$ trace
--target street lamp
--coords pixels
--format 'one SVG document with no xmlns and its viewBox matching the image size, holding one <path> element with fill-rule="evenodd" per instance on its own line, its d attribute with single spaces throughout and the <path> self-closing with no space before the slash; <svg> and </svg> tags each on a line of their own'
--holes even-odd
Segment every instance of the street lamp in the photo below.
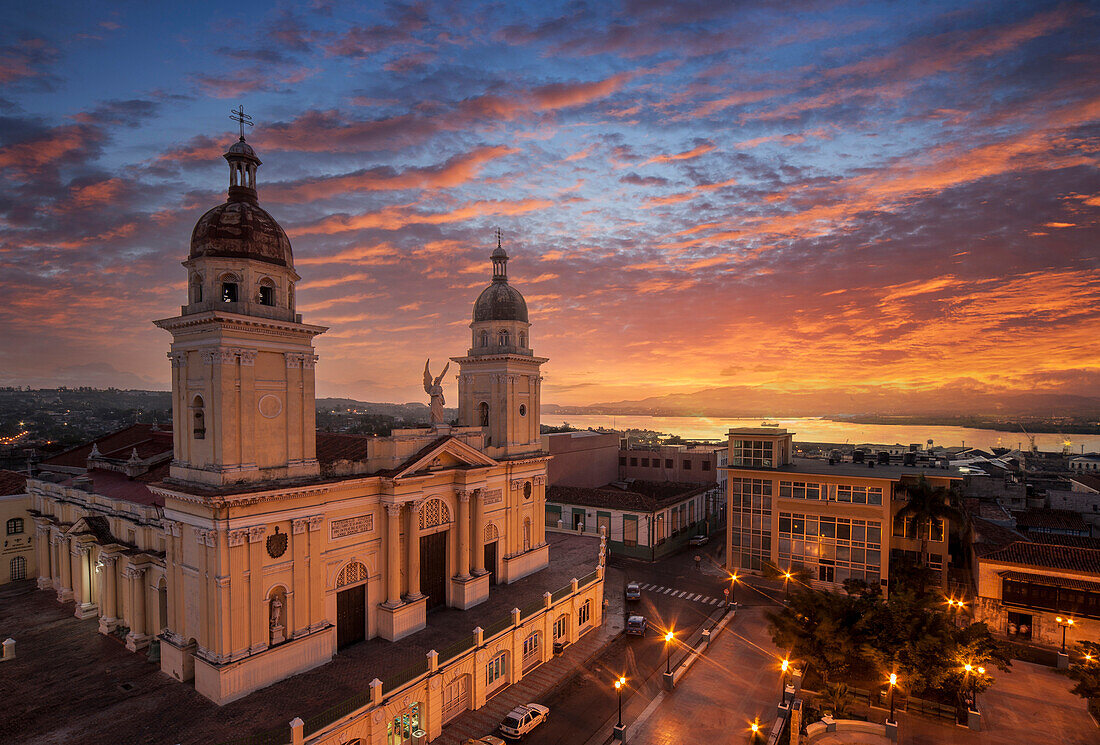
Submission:
<svg viewBox="0 0 1100 745">
<path fill-rule="evenodd" d="M 889 677 L 889 702 L 890 714 L 889 721 L 893 722 L 895 721 L 894 698 L 894 688 L 897 683 L 897 676 L 895 673 L 891 673 Z"/>
<path fill-rule="evenodd" d="M 760 727 L 758 721 L 755 721 L 750 724 L 751 734 L 750 739 L 750 743 L 757 743 L 759 740 L 760 731 Z"/>
<path fill-rule="evenodd" d="M 623 725 L 622 722 L 622 689 L 626 681 L 625 677 L 621 677 L 615 681 L 614 685 L 618 695 L 618 727 L 621 729 Z"/>
<path fill-rule="evenodd" d="M 1061 650 L 1062 654 L 1066 654 L 1066 630 L 1074 625 L 1074 621 L 1071 617 L 1063 619 L 1060 615 L 1055 618 L 1057 622 L 1062 628 L 1062 641 Z"/>
<path fill-rule="evenodd" d="M 783 676 L 784 690 L 786 686 L 788 672 L 789 668 L 789 659 L 786 658 L 781 661 L 781 669 L 783 673 Z"/>
<path fill-rule="evenodd" d="M 792 575 L 790 571 L 786 571 L 784 574 L 784 580 L 785 599 L 789 601 L 789 582 L 792 578 Z"/>
<path fill-rule="evenodd" d="M 671 630 L 666 633 L 664 638 L 666 647 L 666 674 L 670 674 L 670 665 L 671 643 L 675 637 Z"/>
<path fill-rule="evenodd" d="M 983 676 L 984 676 L 985 672 L 985 668 L 980 666 L 976 669 L 978 674 L 979 675 L 975 677 L 972 689 L 972 698 L 974 709 L 977 710 L 977 688 L 978 676 Z"/>
<path fill-rule="evenodd" d="M 738 579 L 737 573 L 733 573 L 731 576 L 731 585 L 729 595 L 729 602 L 734 605 L 736 605 L 735 590 Z"/>
<path fill-rule="evenodd" d="M 964 698 L 967 685 L 970 681 L 970 676 L 973 671 L 973 667 L 970 663 L 966 663 L 963 667 L 965 672 L 963 684 Z M 971 698 L 970 705 L 973 706 L 973 701 Z"/>
</svg>

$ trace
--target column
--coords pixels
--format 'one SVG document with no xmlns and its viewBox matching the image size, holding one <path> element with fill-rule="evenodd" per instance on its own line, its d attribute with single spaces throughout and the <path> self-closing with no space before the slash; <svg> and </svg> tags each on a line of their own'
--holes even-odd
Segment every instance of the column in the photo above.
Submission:
<svg viewBox="0 0 1100 745">
<path fill-rule="evenodd" d="M 45 589 L 51 586 L 50 569 L 50 538 L 49 531 L 39 524 L 36 528 L 36 541 L 35 546 L 37 570 L 37 586 L 40 590 Z"/>
<path fill-rule="evenodd" d="M 470 578 L 470 511 L 469 507 L 470 497 L 470 492 L 461 490 L 458 494 L 458 519 L 456 527 L 458 532 L 459 562 L 457 578 L 462 579 Z"/>
<path fill-rule="evenodd" d="M 423 597 L 420 585 L 420 558 L 418 528 L 418 512 L 410 507 L 407 511 L 408 515 L 406 537 L 407 535 L 408 597 L 410 601 Z"/>
<path fill-rule="evenodd" d="M 401 505 L 389 503 L 386 507 L 387 519 L 387 564 L 386 568 L 387 582 L 387 607 L 394 608 L 402 605 L 400 587 L 400 521 Z"/>
<path fill-rule="evenodd" d="M 102 564 L 102 599 L 103 604 L 100 609 L 100 633 L 111 633 L 118 620 L 117 609 L 117 582 L 115 565 L 118 557 L 101 553 L 100 560 Z"/>
<path fill-rule="evenodd" d="M 475 494 L 474 501 L 473 550 L 473 573 L 479 576 L 486 573 L 484 558 L 484 546 L 485 512 L 483 490 L 479 489 Z"/>
<path fill-rule="evenodd" d="M 61 535 L 58 541 L 58 561 L 60 573 L 60 585 L 58 589 L 58 600 L 63 602 L 72 598 L 72 558 L 70 554 L 71 538 Z"/>
<path fill-rule="evenodd" d="M 263 557 L 264 537 L 266 530 L 264 526 L 251 526 L 249 530 L 248 558 L 249 592 L 248 598 L 250 619 L 249 648 L 250 655 L 267 649 L 269 642 L 267 603 L 263 591 Z"/>
</svg>

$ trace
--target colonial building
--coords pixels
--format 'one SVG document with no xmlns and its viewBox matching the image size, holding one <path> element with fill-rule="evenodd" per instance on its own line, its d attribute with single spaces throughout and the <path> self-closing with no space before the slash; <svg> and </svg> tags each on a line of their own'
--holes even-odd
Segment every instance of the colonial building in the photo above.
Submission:
<svg viewBox="0 0 1100 745">
<path fill-rule="evenodd" d="M 31 482 L 39 544 L 39 586 L 51 589 L 81 617 L 99 616 L 101 632 L 123 634 L 132 650 L 158 639 L 162 670 L 220 704 L 325 662 L 341 647 L 373 636 L 395 641 L 424 627 L 427 613 L 436 607 L 469 608 L 487 599 L 495 583 L 511 583 L 549 564 L 544 528 L 547 461 L 539 439 L 540 367 L 546 360 L 533 354 L 526 303 L 507 278 L 507 254 L 499 243 L 492 255 L 492 282 L 474 304 L 471 347 L 459 364 L 459 426 L 396 430 L 387 438 L 316 433 L 313 339 L 327 329 L 302 322 L 295 303 L 296 274 L 290 241 L 278 223 L 258 205 L 258 156 L 242 137 L 224 156 L 230 167 L 228 199 L 199 218 L 186 262 L 188 295 L 179 315 L 155 323 L 171 335 L 173 429 L 170 433 L 135 427 L 42 465 L 58 475 Z"/>
<path fill-rule="evenodd" d="M 0 468 L 0 523 L 3 527 L 3 543 L 0 552 L 0 585 L 13 581 L 23 580 L 35 576 L 36 568 L 33 524 L 29 513 L 30 499 L 27 489 L 27 480 L 26 475 Z"/>
<path fill-rule="evenodd" d="M 918 525 L 912 520 L 894 519 L 904 502 L 904 481 L 924 476 L 931 485 L 947 487 L 963 478 L 956 469 L 920 468 L 868 461 L 819 460 L 794 457 L 793 433 L 769 428 L 742 428 L 729 431 L 727 558 L 729 571 L 760 572 L 768 566 L 784 571 L 796 566 L 809 570 L 815 586 L 837 587 L 850 578 L 888 589 L 891 558 L 917 558 L 921 552 L 927 554 L 928 566 L 946 583 L 948 526 L 944 520 Z"/>
</svg>

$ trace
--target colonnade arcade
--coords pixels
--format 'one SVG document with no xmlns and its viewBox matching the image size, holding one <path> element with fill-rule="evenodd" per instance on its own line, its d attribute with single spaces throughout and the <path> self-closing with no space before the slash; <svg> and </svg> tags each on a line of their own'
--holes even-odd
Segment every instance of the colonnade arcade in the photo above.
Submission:
<svg viewBox="0 0 1100 745">
<path fill-rule="evenodd" d="M 117 541 L 110 536 L 107 519 L 102 517 L 84 517 L 69 525 L 56 522 L 45 516 L 35 516 L 38 569 L 38 588 L 55 590 L 59 603 L 75 602 L 74 616 L 83 619 L 98 617 L 100 633 L 124 635 L 127 648 L 133 651 L 146 647 L 167 624 L 167 589 L 163 560 L 153 552 L 146 552 Z"/>
</svg>

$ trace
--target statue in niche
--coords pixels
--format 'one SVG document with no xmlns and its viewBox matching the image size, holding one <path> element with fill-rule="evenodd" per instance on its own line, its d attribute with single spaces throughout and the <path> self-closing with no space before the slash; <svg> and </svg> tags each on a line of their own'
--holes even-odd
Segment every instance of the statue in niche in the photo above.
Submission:
<svg viewBox="0 0 1100 745">
<path fill-rule="evenodd" d="M 278 594 L 272 596 L 269 606 L 270 626 L 270 644 L 273 646 L 285 641 L 285 627 L 281 621 L 281 614 L 283 605 Z"/>
<path fill-rule="evenodd" d="M 433 378 L 429 370 L 430 358 L 425 363 L 424 376 L 424 391 L 430 395 L 430 422 L 433 427 L 444 423 L 444 410 L 445 402 L 443 390 L 441 383 L 449 368 L 449 361 L 445 366 L 443 370 L 438 377 Z"/>
</svg>

